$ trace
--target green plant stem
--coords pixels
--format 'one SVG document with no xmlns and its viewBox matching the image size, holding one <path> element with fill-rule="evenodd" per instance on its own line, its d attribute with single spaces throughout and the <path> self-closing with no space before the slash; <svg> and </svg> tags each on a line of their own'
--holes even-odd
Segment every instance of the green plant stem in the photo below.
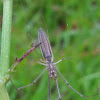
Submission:
<svg viewBox="0 0 100 100">
<path fill-rule="evenodd" d="M 10 48 L 11 33 L 11 29 L 12 17 L 12 12 L 13 0 L 3 0 L 3 21 L 2 30 L 1 45 L 1 55 L 0 62 L 1 60 L 0 65 L 0 100 L 10 100 L 8 95 L 7 90 L 6 91 L 4 80 L 5 82 L 5 76 L 7 73 L 9 66 L 9 62 Z"/>
<path fill-rule="evenodd" d="M 6 74 L 9 67 L 9 61 L 10 47 L 11 34 L 11 30 L 12 16 L 12 0 L 3 0 L 3 21 L 2 30 L 1 45 L 1 60 L 0 73 L 0 77 L 4 77 Z"/>
<path fill-rule="evenodd" d="M 6 88 L 3 81 L 0 81 L 0 100 L 10 100 L 9 97 L 8 93 L 7 92 Z"/>
</svg>

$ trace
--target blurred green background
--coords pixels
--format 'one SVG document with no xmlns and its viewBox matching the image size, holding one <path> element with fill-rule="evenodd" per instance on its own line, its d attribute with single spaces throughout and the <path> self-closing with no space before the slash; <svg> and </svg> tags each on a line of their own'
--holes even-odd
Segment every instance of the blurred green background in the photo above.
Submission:
<svg viewBox="0 0 100 100">
<path fill-rule="evenodd" d="M 30 48 L 32 43 L 37 44 L 38 42 L 38 31 L 40 27 L 44 28 L 45 32 L 46 30 L 46 24 L 48 28 L 48 34 L 54 56 L 54 62 L 62 58 L 68 57 L 72 57 L 72 59 L 61 61 L 57 66 L 65 78 L 67 79 L 71 86 L 81 93 L 85 95 L 92 95 L 96 93 L 98 91 L 100 91 L 100 80 L 99 81 L 100 75 L 100 20 L 100 0 L 14 0 L 13 11 L 13 17 L 12 30 L 10 58 L 10 66 L 12 65 L 15 60 L 16 57 L 19 58 Z M 16 87 L 18 87 L 26 85 L 32 82 L 42 71 L 45 67 L 45 66 L 38 64 L 33 60 L 40 61 L 40 58 L 34 51 L 18 65 L 16 69 L 16 72 L 13 74 L 12 79 Z M 7 87 L 11 100 L 47 100 L 48 92 L 48 72 L 45 72 L 43 76 L 40 79 L 34 86 L 28 87 L 20 91 L 16 91 L 10 81 L 7 85 Z M 82 98 L 67 86 L 61 77 L 58 74 L 58 79 L 60 91 L 62 98 L 62 100 L 99 100 L 100 98 L 100 92 L 98 96 L 87 98 Z M 51 80 L 51 100 L 58 100 L 58 97 L 55 82 L 54 80 Z M 2 16 L 3 5 L 1 1 L 0 2 L 0 38 L 1 38 Z M 42 58 L 41 52 L 39 46 L 36 50 Z M 43 18 L 42 16 L 44 16 L 44 20 Z M 45 18 L 45 23 L 44 21 Z"/>
</svg>

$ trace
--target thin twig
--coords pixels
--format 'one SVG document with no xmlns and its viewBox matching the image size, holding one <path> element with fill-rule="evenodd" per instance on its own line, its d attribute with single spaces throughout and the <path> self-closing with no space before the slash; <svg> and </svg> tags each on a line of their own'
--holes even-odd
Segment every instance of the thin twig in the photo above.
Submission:
<svg viewBox="0 0 100 100">
<path fill-rule="evenodd" d="M 30 49 L 19 59 L 16 58 L 15 62 L 13 63 L 11 67 L 8 71 L 8 73 L 5 77 L 5 85 L 9 80 L 10 78 L 12 73 L 13 73 L 16 66 L 26 57 L 37 47 L 42 43 L 40 43 L 34 46 Z"/>
</svg>

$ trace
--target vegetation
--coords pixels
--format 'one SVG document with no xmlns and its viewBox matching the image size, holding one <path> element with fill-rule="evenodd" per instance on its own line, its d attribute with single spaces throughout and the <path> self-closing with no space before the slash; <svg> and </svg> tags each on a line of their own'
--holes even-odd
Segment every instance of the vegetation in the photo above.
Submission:
<svg viewBox="0 0 100 100">
<path fill-rule="evenodd" d="M 11 40 L 10 59 L 10 63 L 9 68 L 13 64 L 17 56 L 17 58 L 23 57 L 21 56 L 26 53 L 28 49 L 30 49 L 32 43 L 37 44 L 38 42 L 38 31 L 40 27 L 44 28 L 47 33 L 46 26 L 47 25 L 48 30 L 48 34 L 51 46 L 53 51 L 54 57 L 54 62 L 62 58 L 68 57 L 72 57 L 72 59 L 65 60 L 58 64 L 57 65 L 57 66 L 65 78 L 67 79 L 71 86 L 81 93 L 90 96 L 100 91 L 99 86 L 100 88 L 100 80 L 99 82 L 100 74 L 100 38 L 100 0 L 80 0 L 82 1 L 76 0 L 32 0 L 14 0 L 13 5 L 13 18 L 12 27 Z M 32 82 L 41 72 L 41 71 L 46 67 L 35 62 L 40 60 L 39 56 L 33 51 L 33 52 L 18 65 L 15 71 L 15 73 L 13 73 L 12 80 L 14 83 L 16 87 L 18 87 L 26 85 Z M 7 89 L 10 96 L 11 100 L 47 100 L 48 92 L 48 72 L 46 72 L 35 85 L 26 88 L 20 91 L 16 91 L 16 90 L 13 86 L 10 81 L 7 84 Z M 82 98 L 67 86 L 64 82 L 62 78 L 61 78 L 58 73 L 58 79 L 62 100 L 84 100 L 84 98 Z M 58 97 L 54 80 L 51 80 L 51 100 L 58 100 Z M 0 32 L 1 34 L 2 18 L 3 14 L 2 13 L 2 9 L 3 5 L 1 0 L 0 3 Z M 100 92 L 97 96 L 88 98 L 85 98 L 85 100 L 99 100 L 100 96 Z M 36 49 L 38 53 L 42 58 L 42 55 L 39 47 Z M 44 16 L 44 20 L 43 18 L 42 16 Z M 0 38 L 1 40 L 1 36 L 0 34 Z M 45 23 L 44 21 L 45 18 Z"/>
</svg>

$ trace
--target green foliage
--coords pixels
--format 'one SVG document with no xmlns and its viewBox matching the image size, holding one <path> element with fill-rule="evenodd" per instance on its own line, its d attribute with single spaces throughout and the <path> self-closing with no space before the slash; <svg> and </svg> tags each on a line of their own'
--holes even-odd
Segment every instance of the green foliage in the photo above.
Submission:
<svg viewBox="0 0 100 100">
<path fill-rule="evenodd" d="M 82 1 L 76 0 L 14 0 L 13 13 L 12 39 L 11 44 L 11 54 L 10 67 L 14 61 L 16 57 L 20 58 L 28 49 L 29 48 L 31 48 L 31 43 L 38 43 L 38 29 L 41 27 L 45 29 L 46 32 L 46 26 L 43 20 L 42 15 L 43 15 L 47 25 L 48 29 L 48 34 L 52 48 L 54 56 L 54 60 L 55 62 L 60 59 L 66 57 L 72 57 L 72 59 L 70 60 L 66 60 L 58 64 L 57 66 L 63 75 L 73 87 L 81 93 L 85 95 L 91 95 L 95 94 L 99 87 L 100 81 L 99 82 L 100 74 L 100 39 L 100 5 L 100 1 L 98 0 L 80 0 Z M 32 82 L 41 72 L 45 67 L 36 63 L 34 59 L 38 61 L 39 61 L 39 58 L 35 52 L 33 52 L 17 66 L 16 71 L 14 74 L 12 79 L 17 88 L 18 87 L 26 85 Z M 27 88 L 24 89 L 20 91 L 16 91 L 10 82 L 7 85 L 7 86 L 11 100 L 47 100 L 48 90 L 48 76 L 47 71 L 34 86 Z M 82 98 L 69 88 L 64 82 L 58 74 L 58 79 L 62 100 L 83 100 L 83 98 Z M 51 100 L 58 100 L 58 97 L 54 80 L 52 80 L 51 83 Z M 97 96 L 84 99 L 86 100 L 99 100 L 100 98 L 100 94 Z M 37 48 L 37 51 L 42 58 L 42 56 L 39 48 Z M 1 11 L 0 13 L 0 17 L 2 15 Z M 0 6 L 0 12 L 2 8 Z M 0 27 L 0 31 L 1 33 L 1 29 Z M 1 6 L 1 1 L 0 4 Z"/>
</svg>

